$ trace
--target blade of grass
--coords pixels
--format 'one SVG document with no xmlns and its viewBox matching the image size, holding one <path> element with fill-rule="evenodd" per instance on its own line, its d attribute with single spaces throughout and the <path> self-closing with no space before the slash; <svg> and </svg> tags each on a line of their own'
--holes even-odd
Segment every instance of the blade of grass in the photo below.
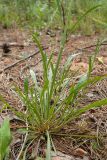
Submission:
<svg viewBox="0 0 107 160">
<path fill-rule="evenodd" d="M 76 28 L 79 24 L 79 22 L 91 12 L 96 9 L 102 6 L 103 5 L 97 5 L 93 7 L 86 11 L 77 21 L 73 26 L 71 29 L 72 33 L 73 32 L 77 29 Z"/>
</svg>

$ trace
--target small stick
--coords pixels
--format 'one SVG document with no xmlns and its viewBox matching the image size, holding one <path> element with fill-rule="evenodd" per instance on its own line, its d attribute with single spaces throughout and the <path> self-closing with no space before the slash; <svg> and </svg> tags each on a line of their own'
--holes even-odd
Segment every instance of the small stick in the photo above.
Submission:
<svg viewBox="0 0 107 160">
<path fill-rule="evenodd" d="M 83 50 L 92 48 L 98 46 L 95 44 L 81 48 L 78 48 L 76 47 L 77 50 Z M 102 43 L 99 45 L 103 46 L 107 45 L 107 43 Z M 106 42 L 106 41 L 105 40 L 105 42 Z"/>
<path fill-rule="evenodd" d="M 4 68 L 3 71 L 0 72 L 6 71 L 6 70 L 11 68 L 24 61 L 32 57 L 40 52 L 38 49 L 36 52 L 30 55 L 25 58 L 18 61 Z M 44 50 L 48 49 L 48 47 L 43 47 L 43 51 Z"/>
<path fill-rule="evenodd" d="M 25 44 L 21 44 L 13 42 L 13 43 L 4 43 L 0 44 L 0 48 L 3 48 L 4 44 L 5 44 L 9 47 L 19 47 L 24 48 L 25 47 L 32 46 L 32 44 L 27 45 Z"/>
</svg>

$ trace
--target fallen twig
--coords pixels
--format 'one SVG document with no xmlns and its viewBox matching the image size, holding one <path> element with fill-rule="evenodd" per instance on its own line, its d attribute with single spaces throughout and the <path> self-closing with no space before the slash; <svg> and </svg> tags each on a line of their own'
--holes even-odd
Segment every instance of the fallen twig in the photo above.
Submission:
<svg viewBox="0 0 107 160">
<path fill-rule="evenodd" d="M 92 44 L 94 45 L 90 45 L 82 48 L 78 48 L 76 47 L 77 50 L 84 50 L 92 48 L 97 46 L 97 44 Z M 104 42 L 100 44 L 100 46 L 104 46 L 107 45 L 107 42 L 106 44 L 107 41 L 105 41 Z"/>
<path fill-rule="evenodd" d="M 29 44 L 21 44 L 13 42 L 11 43 L 7 43 L 3 42 L 5 43 L 0 44 L 0 48 L 3 48 L 4 45 L 7 45 L 9 47 L 19 47 L 23 48 L 26 47 L 31 46 L 31 44 L 27 45 Z"/>
<path fill-rule="evenodd" d="M 36 52 L 30 55 L 25 58 L 18 61 L 4 68 L 3 71 L 0 72 L 6 71 L 6 70 L 11 68 L 24 61 L 32 57 L 40 52 L 38 49 Z M 48 47 L 43 47 L 43 51 L 44 50 L 48 49 Z"/>
</svg>

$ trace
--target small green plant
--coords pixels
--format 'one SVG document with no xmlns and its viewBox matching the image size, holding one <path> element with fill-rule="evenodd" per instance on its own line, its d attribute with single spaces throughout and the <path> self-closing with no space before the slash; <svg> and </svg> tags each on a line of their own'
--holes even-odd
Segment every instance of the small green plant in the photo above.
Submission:
<svg viewBox="0 0 107 160">
<path fill-rule="evenodd" d="M 0 133 L 0 160 L 4 160 L 5 157 L 8 152 L 10 141 L 11 143 L 11 136 L 9 123 L 9 119 L 5 119 L 2 125 L 1 124 Z"/>
</svg>

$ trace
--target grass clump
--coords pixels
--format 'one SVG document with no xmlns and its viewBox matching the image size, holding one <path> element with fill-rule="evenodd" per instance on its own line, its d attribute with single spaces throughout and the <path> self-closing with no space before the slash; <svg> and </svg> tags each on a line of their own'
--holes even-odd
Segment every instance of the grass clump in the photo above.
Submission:
<svg viewBox="0 0 107 160">
<path fill-rule="evenodd" d="M 96 55 L 99 49 L 99 45 L 97 45 L 96 51 L 94 55 L 95 56 L 90 57 L 89 62 L 89 68 L 86 74 L 82 75 L 79 80 L 76 84 L 70 85 L 73 77 L 69 77 L 69 73 L 71 65 L 73 60 L 78 54 L 71 55 L 67 60 L 62 69 L 60 71 L 60 67 L 61 57 L 63 52 L 64 46 L 66 39 L 66 33 L 64 33 L 63 39 L 61 45 L 61 46 L 56 64 L 53 63 L 53 53 L 51 54 L 49 58 L 48 58 L 46 54 L 43 50 L 40 43 L 37 38 L 35 33 L 33 37 L 33 38 L 36 43 L 37 44 L 41 54 L 43 66 L 43 77 L 44 83 L 40 86 L 37 81 L 36 74 L 33 70 L 29 70 L 33 81 L 33 85 L 31 87 L 29 84 L 28 79 L 25 79 L 24 86 L 24 90 L 21 89 L 17 86 L 15 87 L 15 91 L 18 95 L 22 102 L 26 107 L 27 108 L 23 111 L 16 110 L 5 101 L 1 95 L 0 98 L 3 102 L 5 106 L 3 107 L 10 107 L 13 112 L 16 115 L 24 122 L 25 122 L 26 128 L 22 128 L 23 132 L 26 133 L 25 143 L 25 145 L 28 139 L 32 140 L 32 142 L 36 139 L 42 137 L 47 137 L 48 142 L 47 147 L 50 151 L 50 146 L 51 140 L 50 136 L 55 134 L 61 131 L 62 128 L 67 124 L 87 111 L 93 108 L 95 108 L 94 109 L 107 104 L 107 98 L 94 102 L 82 107 L 83 108 L 78 108 L 76 104 L 78 103 L 78 98 L 77 98 L 80 94 L 80 92 L 85 90 L 90 84 L 94 84 L 99 81 L 105 78 L 107 76 L 99 76 L 91 77 L 91 73 Z M 31 145 L 31 140 L 30 143 Z"/>
<path fill-rule="evenodd" d="M 100 45 L 98 42 L 95 52 L 93 56 L 89 58 L 89 67 L 86 73 L 80 77 L 77 83 L 71 85 L 72 77 L 69 76 L 71 64 L 74 59 L 79 54 L 70 55 L 61 69 L 60 68 L 61 59 L 65 45 L 68 30 L 67 25 L 64 21 L 63 13 L 60 7 L 59 1 L 57 0 L 58 12 L 59 10 L 59 15 L 62 19 L 60 20 L 63 25 L 63 35 L 59 52 L 56 63 L 53 63 L 53 52 L 49 58 L 42 48 L 41 44 L 38 39 L 36 34 L 33 35 L 33 39 L 39 48 L 42 59 L 43 69 L 43 84 L 39 86 L 36 73 L 32 70 L 30 70 L 30 74 L 34 84 L 30 87 L 28 78 L 25 78 L 23 90 L 19 86 L 15 86 L 15 91 L 25 108 L 23 111 L 17 110 L 4 100 L 4 99 L 0 94 L 0 100 L 4 103 L 4 107 L 1 111 L 6 108 L 10 108 L 15 115 L 23 122 L 25 123 L 25 128 L 22 128 L 21 132 L 25 133 L 25 138 L 21 150 L 18 155 L 17 160 L 22 156 L 22 151 L 25 150 L 23 157 L 25 159 L 28 147 L 30 145 L 38 138 L 41 139 L 41 137 L 47 138 L 47 160 L 51 159 L 50 153 L 52 141 L 51 136 L 55 134 L 60 132 L 63 127 L 64 127 L 73 120 L 77 118 L 84 113 L 89 110 L 93 108 L 94 109 L 107 104 L 107 98 L 88 104 L 78 109 L 77 104 L 79 103 L 78 98 L 82 92 L 84 93 L 85 89 L 92 84 L 94 84 L 99 81 L 107 77 L 107 75 L 102 76 L 98 76 L 92 77 L 91 74 L 96 56 L 99 50 Z M 95 6 L 87 11 L 79 18 L 78 22 L 73 25 L 72 30 L 75 30 L 81 20 L 89 13 L 93 10 L 98 8 L 100 6 Z M 26 143 L 27 147 L 25 148 Z"/>
</svg>

